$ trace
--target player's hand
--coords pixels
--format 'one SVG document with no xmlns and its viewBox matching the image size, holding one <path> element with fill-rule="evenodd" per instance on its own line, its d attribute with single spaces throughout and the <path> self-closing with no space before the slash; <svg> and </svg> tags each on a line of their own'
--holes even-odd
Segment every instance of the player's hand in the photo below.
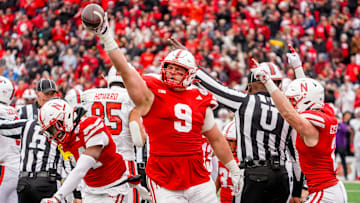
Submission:
<svg viewBox="0 0 360 203">
<path fill-rule="evenodd" d="M 288 61 L 288 62 L 292 67 L 296 69 L 297 68 L 301 67 L 302 65 L 302 63 L 298 54 L 297 54 L 292 46 L 293 45 L 288 44 L 288 47 L 291 52 L 292 53 L 288 53 L 286 54 Z"/>
<path fill-rule="evenodd" d="M 142 199 L 143 200 L 151 201 L 152 199 L 150 192 L 144 187 L 139 184 L 140 185 L 136 185 L 135 187 L 138 191 L 140 196 Z"/>
<path fill-rule="evenodd" d="M 94 29 L 88 28 L 83 22 L 83 26 L 86 27 L 84 28 L 90 32 L 94 33 L 96 35 L 101 38 L 103 36 L 108 32 L 110 32 L 109 27 L 108 19 L 107 14 L 107 12 L 105 12 L 104 19 L 103 23 L 96 28 Z"/>
<path fill-rule="evenodd" d="M 251 63 L 249 65 L 251 69 L 254 68 L 258 68 L 260 65 L 257 60 L 253 57 L 252 57 L 249 63 Z"/>
<path fill-rule="evenodd" d="M 73 203 L 82 203 L 82 200 L 80 199 L 75 198 L 73 201 Z"/>
<path fill-rule="evenodd" d="M 42 199 L 40 203 L 59 203 L 60 202 L 57 198 L 53 197 L 51 198 L 46 198 Z"/>
<path fill-rule="evenodd" d="M 300 198 L 298 197 L 291 197 L 289 201 L 289 203 L 301 203 Z"/>
<path fill-rule="evenodd" d="M 239 171 L 235 173 L 231 173 L 231 177 L 233 186 L 233 194 L 234 196 L 238 196 L 241 192 L 244 184 L 244 169 L 240 169 Z"/>
<path fill-rule="evenodd" d="M 172 50 L 179 49 L 187 50 L 188 49 L 179 42 L 179 41 L 172 37 L 168 38 L 170 39 L 167 39 L 168 42 L 171 46 L 170 47 Z"/>
<path fill-rule="evenodd" d="M 255 68 L 251 69 L 251 70 L 254 75 L 255 79 L 259 80 L 263 83 L 265 84 L 270 78 L 270 76 L 263 68 L 259 67 L 257 68 Z"/>
</svg>

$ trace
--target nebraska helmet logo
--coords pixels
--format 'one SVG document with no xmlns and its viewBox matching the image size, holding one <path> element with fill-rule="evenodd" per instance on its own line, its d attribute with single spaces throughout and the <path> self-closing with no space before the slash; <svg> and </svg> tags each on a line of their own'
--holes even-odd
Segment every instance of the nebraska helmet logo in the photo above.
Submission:
<svg viewBox="0 0 360 203">
<path fill-rule="evenodd" d="M 62 110 L 63 105 L 62 107 L 62 105 L 57 103 L 54 103 L 50 106 L 58 110 Z"/>
<path fill-rule="evenodd" d="M 308 92 L 308 88 L 307 83 L 302 83 L 301 82 L 300 87 L 301 92 Z"/>
</svg>

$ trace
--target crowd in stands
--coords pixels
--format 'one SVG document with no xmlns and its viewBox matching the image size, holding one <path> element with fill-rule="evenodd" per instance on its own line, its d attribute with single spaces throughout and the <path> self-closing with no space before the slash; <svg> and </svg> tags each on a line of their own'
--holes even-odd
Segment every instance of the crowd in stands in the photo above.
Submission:
<svg viewBox="0 0 360 203">
<path fill-rule="evenodd" d="M 249 72 L 249 61 L 252 56 L 261 61 L 271 61 L 279 66 L 287 78 L 294 79 L 294 73 L 286 62 L 287 45 L 292 44 L 301 56 L 305 73 L 309 76 L 320 80 L 326 89 L 326 101 L 337 107 L 337 113 L 354 112 L 355 107 L 360 106 L 360 7 L 357 0 L 255 0 L 89 0 L 91 1 L 69 0 L 62 1 L 54 0 L 0 0 L 0 73 L 14 81 L 16 88 L 15 96 L 17 100 L 21 100 L 24 90 L 31 88 L 42 78 L 50 78 L 56 81 L 61 97 L 71 88 L 87 89 L 106 86 L 105 76 L 111 65 L 111 62 L 98 38 L 83 28 L 81 21 L 81 11 L 88 3 L 99 3 L 107 13 L 117 42 L 133 66 L 141 73 L 159 73 L 161 61 L 171 49 L 166 39 L 171 36 L 177 39 L 189 49 L 195 56 L 199 65 L 222 82 L 235 89 L 244 90 L 247 84 L 246 77 Z"/>
</svg>

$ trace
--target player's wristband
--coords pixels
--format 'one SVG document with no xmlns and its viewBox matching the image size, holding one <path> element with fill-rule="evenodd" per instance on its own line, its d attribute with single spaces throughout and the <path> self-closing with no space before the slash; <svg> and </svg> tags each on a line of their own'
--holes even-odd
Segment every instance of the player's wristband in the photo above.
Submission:
<svg viewBox="0 0 360 203">
<path fill-rule="evenodd" d="M 270 79 L 265 83 L 264 84 L 264 85 L 268 91 L 269 93 L 270 94 L 277 89 L 279 88 L 275 85 L 275 83 Z"/>
<path fill-rule="evenodd" d="M 229 169 L 230 173 L 236 175 L 240 174 L 240 170 L 235 160 L 233 158 L 231 161 L 225 164 L 225 167 Z"/>
<path fill-rule="evenodd" d="M 300 66 L 294 69 L 295 75 L 297 79 L 301 78 L 305 78 L 306 77 L 302 67 L 300 64 Z"/>
<path fill-rule="evenodd" d="M 108 52 L 112 52 L 110 51 L 114 50 L 118 48 L 118 46 L 111 33 L 110 30 L 107 30 L 104 34 L 99 36 L 102 41 L 103 41 L 105 49 Z M 107 29 L 109 29 L 108 27 Z"/>
</svg>

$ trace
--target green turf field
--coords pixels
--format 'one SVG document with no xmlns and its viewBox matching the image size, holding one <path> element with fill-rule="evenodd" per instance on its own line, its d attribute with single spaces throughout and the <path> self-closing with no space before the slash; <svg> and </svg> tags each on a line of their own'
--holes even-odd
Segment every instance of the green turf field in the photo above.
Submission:
<svg viewBox="0 0 360 203">
<path fill-rule="evenodd" d="M 344 183 L 345 187 L 347 191 L 348 199 L 348 203 L 360 203 L 360 182 L 358 183 Z"/>
</svg>

